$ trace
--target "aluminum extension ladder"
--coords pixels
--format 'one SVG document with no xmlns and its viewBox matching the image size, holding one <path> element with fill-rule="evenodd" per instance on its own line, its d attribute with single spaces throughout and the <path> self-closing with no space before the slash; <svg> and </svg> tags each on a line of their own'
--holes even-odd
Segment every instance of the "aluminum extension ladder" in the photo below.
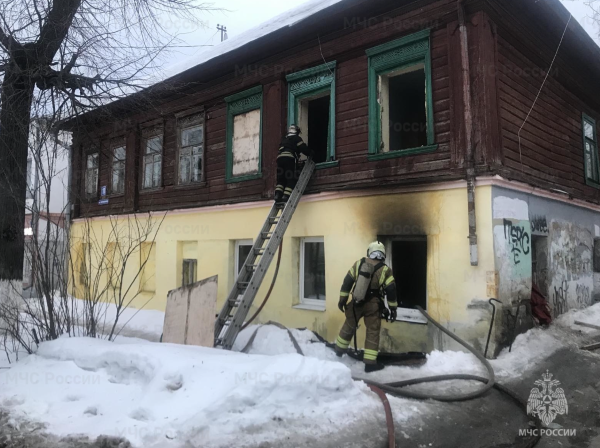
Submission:
<svg viewBox="0 0 600 448">
<path fill-rule="evenodd" d="M 296 185 L 286 205 L 274 204 L 240 271 L 232 289 L 219 314 L 215 324 L 214 334 L 215 340 L 214 347 L 231 350 L 269 267 L 280 244 L 301 198 L 311 178 L 315 168 L 315 163 L 311 160 L 307 160 Z"/>
</svg>

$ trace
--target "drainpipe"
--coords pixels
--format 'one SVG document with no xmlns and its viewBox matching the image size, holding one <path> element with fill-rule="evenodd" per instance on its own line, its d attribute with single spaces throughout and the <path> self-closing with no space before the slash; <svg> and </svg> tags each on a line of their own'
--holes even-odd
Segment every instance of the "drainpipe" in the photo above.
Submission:
<svg viewBox="0 0 600 448">
<path fill-rule="evenodd" d="M 473 145 L 473 117 L 472 112 L 471 89 L 468 41 L 468 34 L 466 25 L 464 4 L 465 0 L 457 0 L 461 53 L 461 60 L 463 91 L 464 113 L 466 145 L 466 170 L 468 201 L 469 241 L 470 251 L 470 262 L 472 266 L 478 266 L 478 246 L 476 226 L 475 183 L 476 179 L 475 170 L 475 155 Z"/>
</svg>

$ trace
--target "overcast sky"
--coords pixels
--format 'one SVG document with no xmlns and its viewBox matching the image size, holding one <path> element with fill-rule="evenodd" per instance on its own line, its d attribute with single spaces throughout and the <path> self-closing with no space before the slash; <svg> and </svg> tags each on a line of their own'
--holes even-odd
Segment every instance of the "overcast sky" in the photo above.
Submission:
<svg viewBox="0 0 600 448">
<path fill-rule="evenodd" d="M 209 46 L 217 45 L 220 41 L 220 33 L 216 28 L 218 24 L 226 25 L 230 38 L 238 35 L 289 10 L 308 2 L 308 0 L 212 0 L 213 6 L 227 10 L 220 12 L 204 13 L 201 17 L 204 25 L 200 28 L 185 21 L 178 21 L 172 24 L 167 18 L 165 25 L 174 27 L 179 30 L 185 31 L 185 35 L 181 36 L 189 47 L 177 49 L 176 53 L 169 58 L 176 64 L 186 59 L 196 57 Z M 591 18 L 591 8 L 585 4 L 587 0 L 560 0 L 570 10 L 573 15 L 596 40 L 600 44 L 599 29 Z M 600 0 L 596 0 L 599 5 Z"/>
</svg>

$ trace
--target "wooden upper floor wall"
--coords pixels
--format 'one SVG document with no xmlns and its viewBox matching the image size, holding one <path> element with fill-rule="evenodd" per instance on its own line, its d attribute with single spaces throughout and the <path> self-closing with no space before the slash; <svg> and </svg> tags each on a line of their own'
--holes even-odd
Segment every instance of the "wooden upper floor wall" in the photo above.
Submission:
<svg viewBox="0 0 600 448">
<path fill-rule="evenodd" d="M 243 65 L 234 64 L 226 74 L 182 90 L 141 113 L 122 113 L 112 122 L 104 119 L 92 125 L 78 126 L 74 134 L 73 180 L 75 217 L 206 206 L 272 198 L 275 186 L 277 149 L 288 122 L 288 75 L 335 60 L 335 93 L 335 163 L 318 170 L 308 188 L 308 193 L 457 180 L 465 177 L 465 135 L 460 40 L 456 0 L 417 1 L 392 9 L 403 2 L 373 0 L 354 7 L 347 15 L 307 25 L 321 31 L 312 38 L 289 44 L 289 49 Z M 544 39 L 542 25 L 526 24 L 527 32 L 541 34 L 530 41 L 516 23 L 527 20 L 527 15 L 515 20 L 515 11 L 500 7 L 497 1 L 467 2 L 469 50 L 474 129 L 473 138 L 478 175 L 498 174 L 538 186 L 563 190 L 576 197 L 596 202 L 600 199 L 597 188 L 586 185 L 582 130 L 582 112 L 599 120 L 598 97 L 591 99 L 582 91 L 577 68 L 571 67 L 568 58 L 560 58 L 550 75 L 527 122 L 523 125 L 544 78 L 561 34 Z M 378 160 L 369 156 L 369 61 L 366 50 L 429 29 L 434 150 Z M 262 85 L 262 156 L 260 177 L 240 182 L 227 182 L 227 96 Z M 200 112 L 204 113 L 204 180 L 197 184 L 177 185 L 178 142 L 177 116 Z M 93 147 L 100 148 L 98 186 L 111 185 L 111 143 L 116 137 L 126 141 L 125 189 L 123 194 L 109 195 L 108 205 L 98 205 L 98 196 L 87 197 L 84 193 L 84 173 L 85 155 Z M 142 129 L 162 127 L 163 137 L 162 175 L 159 187 L 142 190 Z"/>
</svg>

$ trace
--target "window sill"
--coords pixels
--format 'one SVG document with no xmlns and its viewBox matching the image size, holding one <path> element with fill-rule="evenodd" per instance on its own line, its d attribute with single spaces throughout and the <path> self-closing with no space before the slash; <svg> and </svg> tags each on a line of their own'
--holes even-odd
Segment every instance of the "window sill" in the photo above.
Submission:
<svg viewBox="0 0 600 448">
<path fill-rule="evenodd" d="M 435 152 L 438 148 L 439 145 L 435 144 L 416 148 L 386 152 L 374 154 L 368 154 L 368 161 L 376 161 L 407 156 L 425 153 Z"/>
<path fill-rule="evenodd" d="M 114 194 L 111 194 L 106 197 L 110 199 L 114 198 L 118 198 L 126 196 L 123 194 L 125 193 L 118 193 Z"/>
<path fill-rule="evenodd" d="M 402 308 L 397 308 L 397 318 L 396 322 L 403 322 L 422 325 L 427 325 L 428 323 L 427 319 L 416 309 Z"/>
<path fill-rule="evenodd" d="M 333 161 L 318 163 L 320 164 L 316 164 L 315 169 L 318 170 L 331 168 L 340 166 L 339 165 L 339 160 L 333 160 Z"/>
<path fill-rule="evenodd" d="M 598 183 L 588 178 L 586 178 L 586 185 L 597 189 L 600 189 L 600 183 Z"/>
<path fill-rule="evenodd" d="M 291 308 L 295 309 L 304 310 L 315 311 L 324 312 L 326 311 L 325 302 L 321 305 L 311 304 L 301 303 L 296 305 L 295 305 Z"/>
<path fill-rule="evenodd" d="M 207 187 L 208 183 L 207 181 L 203 181 L 199 182 L 195 182 L 184 184 L 178 184 L 173 186 L 174 189 L 181 190 L 191 189 L 202 188 Z"/>
<path fill-rule="evenodd" d="M 159 192 L 164 190 L 164 187 L 156 187 L 154 188 L 140 189 L 139 192 L 141 195 L 154 193 Z"/>
<path fill-rule="evenodd" d="M 226 178 L 226 182 L 227 184 L 240 182 L 258 179 L 262 178 L 262 173 L 248 175 L 236 177 L 230 177 Z"/>
</svg>

